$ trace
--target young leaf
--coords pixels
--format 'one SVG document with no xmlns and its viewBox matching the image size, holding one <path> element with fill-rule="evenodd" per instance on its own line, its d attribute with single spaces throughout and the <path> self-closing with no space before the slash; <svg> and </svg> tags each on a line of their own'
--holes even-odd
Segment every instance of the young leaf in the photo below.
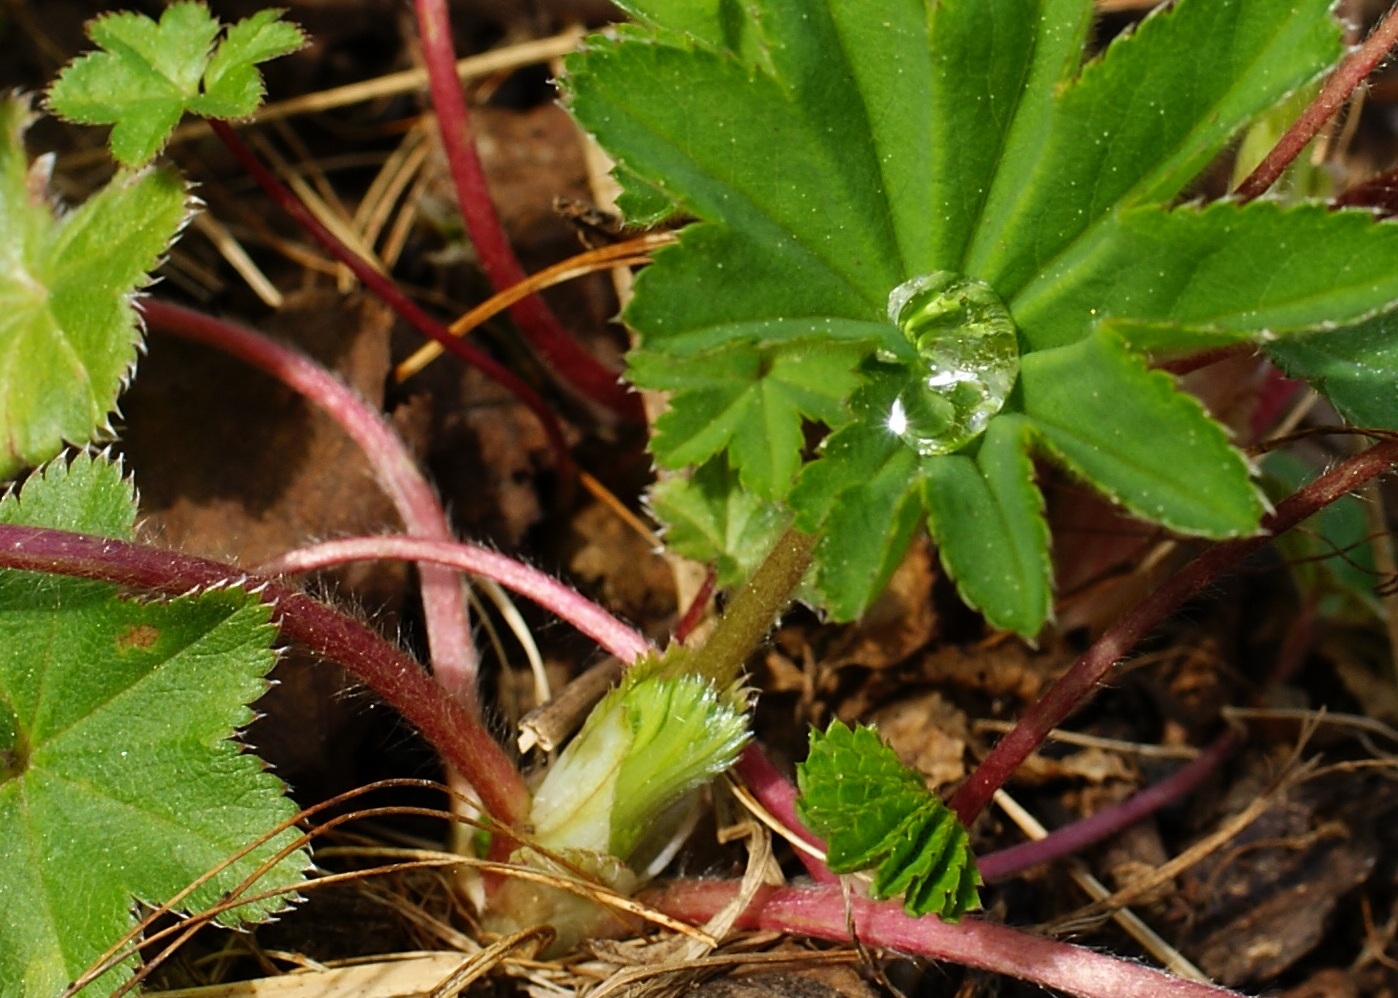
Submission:
<svg viewBox="0 0 1398 998">
<path fill-rule="evenodd" d="M 55 996 L 132 925 L 132 902 L 161 903 L 295 813 L 279 782 L 229 738 L 253 717 L 246 705 L 262 694 L 272 662 L 270 612 L 255 596 L 231 589 L 160 602 L 130 600 L 110 584 L 9 571 L 0 572 L 0 893 L 8 912 L 0 927 L 0 996 Z M 128 539 L 135 512 L 130 486 L 110 463 L 82 456 L 32 475 L 19 493 L 0 500 L 0 522 L 48 526 Z M 203 884 L 178 906 L 193 912 L 218 902 L 296 837 L 294 828 L 257 847 Z M 298 884 L 308 863 L 304 850 L 293 850 L 259 879 L 259 889 Z M 261 919 L 285 905 L 272 900 L 241 906 L 219 917 L 223 925 Z M 104 974 L 89 992 L 107 995 L 129 976 L 129 963 Z"/>
<path fill-rule="evenodd" d="M 213 45 L 222 27 L 202 3 L 183 0 L 166 7 L 158 23 L 132 11 L 103 14 L 88 24 L 87 33 L 102 50 L 80 57 L 65 68 L 48 92 L 48 105 L 57 116 L 77 123 L 114 125 L 109 140 L 113 156 L 125 166 L 141 166 L 157 154 L 186 110 L 214 119 L 251 116 L 262 100 L 263 86 L 256 64 L 293 52 L 306 43 L 298 27 L 280 21 L 281 11 L 263 10 L 227 29 L 223 42 Z"/>
<path fill-rule="evenodd" d="M 788 502 L 801 529 L 821 531 L 815 574 L 829 609 L 840 618 L 862 612 L 900 557 L 924 510 L 964 597 L 995 623 L 1032 635 L 1048 616 L 1048 541 L 1026 452 L 1038 449 L 1140 514 L 1189 532 L 1222 537 L 1255 531 L 1262 510 L 1246 464 L 1198 407 L 1145 367 L 1138 352 L 1267 339 L 1361 319 L 1398 301 L 1398 229 L 1352 213 L 1261 204 L 1166 208 L 1248 123 L 1334 63 L 1342 48 L 1330 0 L 1183 0 L 1154 15 L 1078 72 L 1093 5 L 1087 0 L 946 0 L 932 5 L 883 0 L 754 0 L 720 9 L 686 0 L 627 0 L 638 24 L 591 42 L 568 63 L 570 108 L 611 152 L 629 189 L 651 191 L 697 220 L 641 274 L 626 317 L 642 341 L 632 374 L 641 386 L 676 389 L 656 452 L 672 468 L 724 452 L 744 486 Z M 780 358 L 817 339 L 861 352 L 848 413 L 788 496 L 783 485 L 807 410 L 765 401 Z M 1020 356 L 989 345 L 989 328 L 1010 332 Z"/>
<path fill-rule="evenodd" d="M 619 686 L 594 707 L 583 726 L 549 770 L 534 797 L 531 812 L 534 842 L 554 851 L 608 854 L 625 861 L 671 805 L 730 766 L 749 737 L 745 710 L 738 697 L 722 695 L 702 676 L 666 673 L 679 651 L 651 663 L 633 666 Z"/>
<path fill-rule="evenodd" d="M 778 505 L 739 487 L 737 477 L 722 456 L 705 463 L 688 475 L 671 475 L 660 482 L 650 491 L 649 508 L 666 524 L 665 547 L 687 558 L 714 565 L 718 585 L 727 587 L 745 582 L 790 523 L 790 513 Z"/>
<path fill-rule="evenodd" d="M 859 348 L 848 344 L 794 346 L 781 351 L 757 351 L 740 345 L 691 358 L 681 366 L 662 356 L 636 352 L 629 359 L 633 376 L 654 388 L 675 392 L 672 408 L 656 421 L 652 449 L 661 464 L 673 468 L 700 463 L 726 449 L 743 485 L 766 499 L 781 499 L 790 488 L 801 463 L 803 445 L 802 418 L 835 426 L 845 420 L 844 402 L 858 382 L 852 370 L 859 360 Z"/>
<path fill-rule="evenodd" d="M 176 175 L 158 169 L 119 177 L 72 212 L 57 217 L 47 198 L 45 165 L 30 169 L 21 139 L 32 114 L 20 99 L 0 98 L 0 233 L 0 354 L 0 479 L 56 455 L 66 443 L 87 443 L 102 431 L 135 361 L 140 334 L 131 299 L 187 217 L 187 197 Z"/>
<path fill-rule="evenodd" d="M 808 758 L 797 767 L 799 815 L 809 828 L 827 841 L 826 863 L 834 873 L 851 873 L 877 867 L 869 892 L 876 900 L 902 894 L 907 913 L 917 916 L 933 913 L 948 921 L 957 921 L 967 911 L 979 909 L 979 877 L 966 833 L 952 812 L 926 787 L 921 776 L 904 766 L 872 727 L 857 726 L 852 730 L 836 719 L 824 734 L 812 729 Z"/>
</svg>

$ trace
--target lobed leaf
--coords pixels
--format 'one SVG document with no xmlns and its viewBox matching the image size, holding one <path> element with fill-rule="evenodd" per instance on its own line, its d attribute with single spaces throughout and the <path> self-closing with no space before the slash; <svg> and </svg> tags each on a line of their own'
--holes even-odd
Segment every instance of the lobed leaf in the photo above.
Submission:
<svg viewBox="0 0 1398 998">
<path fill-rule="evenodd" d="M 852 729 L 836 719 L 823 734 L 812 729 L 807 759 L 797 766 L 798 814 L 811 830 L 827 840 L 826 863 L 834 873 L 850 873 L 877 867 L 869 894 L 878 899 L 903 894 L 905 911 L 913 915 L 936 914 L 949 922 L 980 906 L 977 888 L 980 883 L 966 832 L 954 815 L 925 785 L 921 776 L 905 766 L 872 728 L 857 726 Z"/>
<path fill-rule="evenodd" d="M 1229 445 L 1226 431 L 1207 416 L 1198 401 L 1175 390 L 1169 374 L 1148 369 L 1143 359 L 1126 348 L 1119 338 L 1104 330 L 1075 344 L 1024 356 L 1020 382 L 1025 416 L 1037 440 L 1056 458 L 1110 498 L 1142 517 L 1185 533 L 1222 538 L 1249 534 L 1256 529 L 1263 507 L 1244 455 Z"/>
<path fill-rule="evenodd" d="M 132 298 L 188 216 L 187 195 L 177 175 L 160 169 L 118 177 L 74 211 L 58 216 L 48 202 L 44 168 L 29 169 L 22 136 L 31 117 L 25 104 L 17 98 L 0 99 L 0 230 L 8 234 L 0 243 L 0 471 L 0 478 L 55 456 L 66 443 L 85 444 L 103 431 L 136 358 L 140 335 Z"/>
<path fill-rule="evenodd" d="M 1022 335 L 1035 351 L 1081 341 L 1099 322 L 1181 327 L 1187 336 L 1200 329 L 1249 338 L 1288 337 L 1357 320 L 1398 299 L 1398 225 L 1380 222 L 1364 210 L 1335 211 L 1317 203 L 1288 207 L 1260 200 L 1246 205 L 1225 202 L 1167 211 L 1151 206 L 1117 214 L 1102 224 L 1091 253 L 1061 261 L 1010 304 Z M 1160 338 L 1144 345 L 1170 345 L 1170 339 Z"/>
<path fill-rule="evenodd" d="M 1049 617 L 1052 603 L 1049 533 L 1027 446 L 1033 430 L 1023 418 L 1009 417 L 994 420 L 974 453 L 927 461 L 923 490 L 930 531 L 937 542 L 940 559 L 967 606 L 980 610 L 993 626 L 1032 637 Z"/>
<path fill-rule="evenodd" d="M 1137 205 L 1170 201 L 1248 123 L 1336 61 L 1342 51 L 1340 25 L 1331 15 L 1332 0 L 1257 0 L 1223 3 L 1193 0 L 1156 11 L 1130 34 L 1119 38 L 1053 101 L 1041 141 L 1008 149 L 964 267 L 965 271 L 994 285 L 1008 301 L 1033 281 L 1053 283 L 1056 258 L 1084 254 L 1096 241 L 1095 227 L 1119 210 Z"/>
<path fill-rule="evenodd" d="M 760 0 L 714 5 L 685 0 L 627 0 L 636 22 L 568 60 L 570 108 L 609 150 L 638 207 L 697 218 L 640 276 L 625 317 L 641 339 L 630 373 L 638 385 L 676 392 L 656 438 L 656 457 L 670 468 L 705 462 L 722 452 L 743 487 L 788 504 L 800 529 L 820 532 L 814 580 L 835 617 L 858 616 L 890 575 L 924 514 L 963 597 L 997 625 L 1033 635 L 1050 613 L 1048 536 L 1028 454 L 1043 452 L 1139 514 L 1187 532 L 1223 537 L 1255 531 L 1262 507 L 1244 459 L 1229 447 L 1225 432 L 1136 355 L 1312 333 L 1332 322 L 1355 322 L 1398 301 L 1398 229 L 1357 214 L 1262 204 L 1166 208 L 1246 125 L 1335 62 L 1342 48 L 1330 0 L 1179 0 L 1080 68 L 1093 6 L 1088 0 L 829 0 Z M 911 384 L 928 386 L 909 341 L 885 314 L 893 289 L 938 270 L 982 280 L 1007 307 L 1020 335 L 1019 383 L 978 440 L 936 456 L 889 408 Z M 780 362 L 820 339 L 842 359 L 819 363 L 801 385 L 829 414 L 846 391 L 850 410 L 834 422 L 795 402 Z M 833 432 L 787 491 L 809 418 L 822 418 Z"/>
<path fill-rule="evenodd" d="M 65 67 L 48 92 L 48 104 L 55 114 L 74 123 L 114 125 L 109 140 L 113 157 L 126 166 L 140 166 L 159 153 L 186 110 L 216 118 L 249 117 L 261 102 L 264 88 L 256 64 L 298 50 L 306 41 L 298 27 L 280 21 L 281 11 L 263 10 L 229 28 L 215 49 L 215 40 L 223 28 L 202 3 L 183 0 L 166 7 L 158 22 L 134 11 L 102 14 L 88 24 L 87 33 L 100 50 L 80 57 Z"/>
<path fill-rule="evenodd" d="M 132 902 L 162 903 L 296 813 L 280 782 L 229 738 L 254 716 L 246 705 L 263 693 L 272 663 L 270 610 L 253 595 L 232 588 L 158 603 L 133 601 L 106 583 L 8 571 L 0 572 L 0 734 L 9 747 L 0 753 L 0 885 L 8 916 L 0 926 L 0 996 L 55 996 L 132 925 Z M 21 491 L 0 501 L 0 520 L 128 538 L 135 511 L 130 484 L 107 462 L 80 456 L 31 476 Z M 291 828 L 250 850 L 189 894 L 177 909 L 192 912 L 222 901 L 265 862 L 271 867 L 258 881 L 259 889 L 294 886 L 301 880 L 308 860 L 300 848 L 277 860 L 277 850 L 292 845 L 298 832 Z M 223 924 L 262 919 L 286 904 L 274 898 L 233 908 L 218 919 Z M 89 991 L 108 994 L 130 975 L 129 963 L 104 974 Z"/>
<path fill-rule="evenodd" d="M 790 488 L 801 464 L 804 441 L 802 418 L 831 425 L 845 421 L 845 400 L 858 382 L 852 370 L 859 360 L 859 350 L 849 345 L 802 345 L 784 350 L 753 351 L 750 347 L 732 347 L 692 358 L 681 366 L 658 354 L 632 353 L 630 361 L 634 376 L 652 387 L 675 392 L 670 409 L 656 421 L 651 446 L 660 464 L 674 468 L 700 463 L 725 450 L 743 485 L 766 499 L 781 499 Z"/>
</svg>

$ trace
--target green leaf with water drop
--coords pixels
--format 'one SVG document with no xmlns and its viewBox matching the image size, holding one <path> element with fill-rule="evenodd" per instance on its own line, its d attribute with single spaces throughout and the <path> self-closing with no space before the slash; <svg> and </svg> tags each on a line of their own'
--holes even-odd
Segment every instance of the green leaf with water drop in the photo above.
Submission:
<svg viewBox="0 0 1398 998">
<path fill-rule="evenodd" d="M 826 863 L 836 874 L 876 869 L 869 893 L 879 899 L 903 894 L 905 911 L 918 916 L 933 913 L 950 922 L 980 906 L 977 888 L 980 882 L 966 832 L 952 812 L 927 788 L 921 776 L 904 765 L 872 728 L 857 726 L 852 729 L 836 719 L 824 733 L 812 729 L 808 757 L 797 767 L 798 813 L 809 829 L 826 840 Z"/>
<path fill-rule="evenodd" d="M 8 915 L 0 924 L 0 997 L 53 998 L 131 927 L 134 902 L 162 903 L 296 813 L 280 782 L 230 738 L 254 717 L 247 705 L 264 691 L 274 658 L 269 609 L 253 594 L 228 589 L 161 602 L 131 599 L 111 584 L 31 573 L 0 571 L 0 894 Z M 75 530 L 128 539 L 135 516 L 133 491 L 114 464 L 81 455 L 33 474 L 18 493 L 0 501 L 0 522 Z M 176 906 L 193 912 L 222 901 L 264 862 L 271 864 L 257 888 L 294 887 L 308 864 L 303 850 L 275 859 L 277 850 L 294 845 L 295 829 L 278 833 L 217 873 Z M 265 918 L 285 905 L 286 898 L 274 898 L 229 910 L 218 919 L 225 925 Z M 129 961 L 99 978 L 84 994 L 107 995 L 131 975 Z"/>
<path fill-rule="evenodd" d="M 141 166 L 157 154 L 187 110 L 213 119 L 251 116 L 261 102 L 264 88 L 257 64 L 298 50 L 306 41 L 298 27 L 280 20 L 282 11 L 263 10 L 227 28 L 221 43 L 214 44 L 223 28 L 202 3 L 185 1 L 168 5 L 158 22 L 144 15 L 126 11 L 102 14 L 87 24 L 87 33 L 100 50 L 77 58 L 64 69 L 49 91 L 48 104 L 56 115 L 77 123 L 114 125 L 109 140 L 113 156 L 123 165 Z"/>
<path fill-rule="evenodd" d="M 801 528 L 820 530 L 815 579 L 837 617 L 859 614 L 900 558 L 924 511 L 963 596 L 999 624 L 1032 634 L 1048 616 L 1048 542 L 1028 451 L 1054 458 L 1136 512 L 1187 531 L 1225 537 L 1255 530 L 1262 510 L 1246 464 L 1199 408 L 1130 351 L 1170 351 L 1312 331 L 1327 322 L 1355 320 L 1398 299 L 1394 228 L 1322 209 L 1230 204 L 1169 209 L 1183 190 L 1252 121 L 1335 63 L 1342 48 L 1331 0 L 1182 0 L 1154 14 L 1082 67 L 1090 0 L 947 0 L 933 5 L 887 0 L 758 0 L 717 6 L 685 0 L 627 0 L 638 23 L 609 37 L 595 37 L 567 64 L 569 105 L 635 184 L 648 186 L 696 221 L 641 274 L 625 317 L 640 336 L 636 383 L 676 391 L 656 452 L 670 466 L 725 453 L 745 486 L 781 498 L 803 410 L 763 406 L 765 446 L 744 443 L 731 372 L 693 362 L 721 349 L 733 365 L 744 348 L 765 359 L 747 370 L 744 398 L 778 369 L 775 359 L 818 338 L 862 351 L 849 411 L 787 499 Z M 1007 305 L 1022 355 L 1018 385 L 982 410 L 946 404 L 987 377 L 989 359 L 972 351 L 951 371 L 936 349 L 954 330 L 916 331 L 888 306 L 894 288 L 943 274 Z M 973 416 L 953 439 L 934 428 L 960 426 L 959 411 Z M 901 369 L 903 387 L 883 390 Z"/>
<path fill-rule="evenodd" d="M 85 444 L 105 432 L 118 395 L 134 365 L 141 336 L 132 298 L 188 216 L 186 191 L 178 177 L 162 169 L 120 175 L 76 209 L 62 214 L 50 200 L 47 165 L 41 160 L 31 168 L 22 141 L 32 116 L 25 102 L 15 96 L 0 98 L 0 247 L 0 447 L 0 479 L 55 456 L 67 443 Z"/>
</svg>

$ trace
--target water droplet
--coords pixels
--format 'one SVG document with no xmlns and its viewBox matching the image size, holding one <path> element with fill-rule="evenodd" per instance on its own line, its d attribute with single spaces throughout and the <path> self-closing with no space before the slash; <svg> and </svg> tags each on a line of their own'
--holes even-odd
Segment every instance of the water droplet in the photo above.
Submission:
<svg viewBox="0 0 1398 998">
<path fill-rule="evenodd" d="M 925 457 L 956 451 L 985 430 L 990 420 L 1001 409 L 1018 375 L 1019 363 L 1017 332 L 1007 309 L 989 284 L 944 270 L 904 281 L 888 295 L 888 314 L 916 351 L 919 359 L 908 367 L 913 380 L 894 402 L 886 419 L 887 428 Z"/>
</svg>

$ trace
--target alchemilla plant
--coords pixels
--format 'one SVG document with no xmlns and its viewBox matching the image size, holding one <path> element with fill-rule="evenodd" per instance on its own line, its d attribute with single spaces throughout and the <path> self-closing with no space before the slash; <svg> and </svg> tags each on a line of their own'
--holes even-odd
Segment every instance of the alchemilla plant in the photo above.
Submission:
<svg viewBox="0 0 1398 998">
<path fill-rule="evenodd" d="M 1398 227 L 1323 204 L 1195 200 L 1189 185 L 1249 124 L 1332 67 L 1343 51 L 1330 0 L 1181 0 L 1085 61 L 1091 0 L 623 0 L 634 22 L 594 36 L 566 63 L 567 106 L 615 158 L 628 221 L 689 220 L 640 277 L 624 317 L 638 337 L 627 368 L 634 385 L 669 393 L 650 448 L 670 474 L 651 494 L 672 549 L 711 562 L 734 595 L 703 645 L 657 652 L 625 625 L 526 567 L 446 537 L 445 516 L 377 416 L 302 358 L 210 317 L 151 300 L 146 316 L 256 362 L 328 409 L 376 456 L 376 473 L 419 538 L 377 538 L 355 546 L 487 574 L 557 610 L 632 667 L 532 788 L 485 728 L 468 665 L 443 684 L 360 624 L 273 580 L 250 586 L 230 567 L 133 544 L 134 490 L 118 466 L 87 453 L 54 460 L 66 446 L 102 439 L 141 342 L 135 295 L 195 207 L 177 173 L 153 163 L 181 117 L 247 118 L 263 97 L 259 63 L 303 45 L 302 33 L 269 10 L 228 26 L 187 0 L 160 15 L 106 14 L 88 25 L 98 50 L 74 60 L 48 91 L 48 108 L 67 121 L 108 125 L 117 176 L 71 213 L 55 210 L 45 158 L 30 164 L 22 139 L 34 110 L 19 96 L 0 101 L 1 474 L 29 476 L 0 511 L 0 883 L 0 996 L 54 998 L 131 927 L 133 900 L 194 912 L 228 898 L 220 922 L 266 918 L 309 867 L 281 786 L 230 739 L 265 684 L 274 627 L 350 670 L 414 723 L 478 792 L 495 858 L 626 893 L 640 885 L 684 801 L 740 757 L 768 806 L 823 853 L 811 872 L 863 875 L 853 896 L 833 886 L 769 889 L 741 924 L 866 941 L 1007 972 L 1080 995 L 1215 993 L 1133 965 L 962 916 L 978 908 L 980 880 L 966 825 L 979 806 L 946 805 L 866 727 L 813 731 L 795 805 L 753 745 L 741 668 L 794 594 L 845 620 L 859 617 L 925 527 L 962 596 L 995 626 L 1033 637 L 1051 617 L 1050 541 L 1032 460 L 1047 457 L 1146 521 L 1220 541 L 1257 535 L 1266 509 L 1245 456 L 1156 362 L 1197 351 L 1253 343 L 1322 391 L 1353 422 L 1398 429 Z M 216 132 L 266 190 L 419 329 L 433 321 L 308 217 L 224 124 Z M 1122 653 L 1106 642 L 1069 675 L 1077 683 L 1003 742 L 1027 752 Z M 1282 530 L 1393 460 L 1383 444 L 1268 516 Z M 444 0 L 415 0 L 435 95 L 455 88 Z M 678 883 L 652 899 L 697 921 L 730 903 L 737 885 Z M 508 911 L 530 888 L 486 899 L 497 925 L 537 916 L 586 936 L 596 912 L 563 907 Z M 96 995 L 124 986 L 135 960 L 121 952 L 82 981 Z M 423 602 L 433 653 L 468 642 L 427 598 Z M 465 161 L 463 112 L 439 104 L 445 143 Z M 968 780 L 978 802 L 1005 778 L 1000 770 Z M 256 875 L 269 898 L 237 904 Z"/>
<path fill-rule="evenodd" d="M 660 486 L 653 502 L 677 549 L 730 567 L 730 582 L 788 525 L 817 538 L 813 574 L 817 601 L 841 620 L 860 616 L 925 524 L 963 597 L 997 626 L 1033 636 L 1051 612 L 1049 541 L 1030 456 L 1048 457 L 1139 516 L 1184 533 L 1222 539 L 1254 533 L 1264 508 L 1247 462 L 1197 403 L 1151 365 L 1152 358 L 1238 342 L 1278 344 L 1292 374 L 1318 377 L 1325 330 L 1366 319 L 1398 300 L 1398 230 L 1361 211 L 1333 212 L 1322 205 L 1191 201 L 1187 185 L 1254 119 L 1334 63 L 1342 50 L 1330 0 L 1178 3 L 1082 63 L 1092 4 L 1078 0 L 1006 0 L 926 4 L 758 0 L 743 7 L 632 1 L 633 25 L 593 39 L 569 64 L 570 109 L 619 162 L 626 207 L 644 218 L 680 213 L 699 219 L 642 274 L 625 318 L 641 340 L 629 363 L 634 383 L 671 394 L 651 444 L 661 465 L 687 473 Z M 1382 394 L 1372 374 L 1347 388 L 1331 376 L 1317 386 L 1346 395 Z M 814 456 L 806 450 L 812 423 L 827 432 Z"/>
</svg>

